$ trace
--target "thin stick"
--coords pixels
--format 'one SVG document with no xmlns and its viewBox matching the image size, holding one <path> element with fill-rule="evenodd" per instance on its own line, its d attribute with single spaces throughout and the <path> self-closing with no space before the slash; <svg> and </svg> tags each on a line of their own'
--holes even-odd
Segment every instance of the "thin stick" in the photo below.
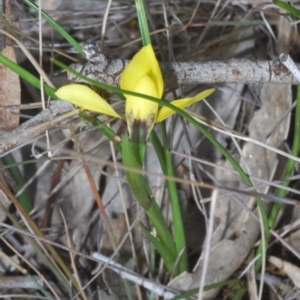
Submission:
<svg viewBox="0 0 300 300">
<path fill-rule="evenodd" d="M 39 15 L 38 13 L 39 21 L 39 64 L 41 69 L 43 69 L 43 63 L 42 65 L 43 59 L 43 49 L 42 36 L 43 38 L 42 31 L 42 15 L 41 0 L 39 0 Z M 42 106 L 43 110 L 47 109 L 46 108 L 45 98 L 44 87 L 43 78 L 41 74 L 40 76 L 40 91 Z M 45 132 L 47 144 L 47 149 L 49 149 L 50 149 L 50 141 L 49 132 L 47 129 Z M 52 152 L 49 150 L 48 153 L 48 157 L 51 158 L 52 156 Z"/>
<path fill-rule="evenodd" d="M 103 52 L 104 48 L 104 42 L 106 30 L 107 22 L 110 9 L 112 2 L 111 0 L 108 0 L 107 5 L 104 16 L 103 17 L 102 27 L 101 34 L 100 48 Z"/>
<path fill-rule="evenodd" d="M 177 293 L 169 291 L 165 287 L 145 278 L 141 277 L 140 275 L 125 268 L 121 265 L 115 262 L 109 258 L 99 253 L 95 252 L 96 253 L 93 253 L 92 257 L 98 260 L 102 263 L 107 264 L 109 268 L 110 269 L 117 273 L 124 279 L 126 279 L 132 282 L 134 282 L 155 293 L 160 296 L 164 297 L 165 299 L 169 299 L 174 298 L 177 294 Z"/>
<path fill-rule="evenodd" d="M 299 66 L 296 65 L 292 58 L 288 54 L 282 53 L 279 58 L 280 58 L 281 63 L 283 63 L 287 68 L 294 76 L 298 81 L 299 83 L 300 81 L 300 75 Z"/>
<path fill-rule="evenodd" d="M 198 299 L 201 300 L 202 298 L 204 288 L 205 284 L 205 278 L 207 273 L 210 250 L 210 244 L 212 239 L 213 233 L 213 223 L 216 204 L 217 198 L 219 193 L 218 189 L 214 189 L 212 193 L 212 199 L 210 207 L 210 218 L 206 238 L 204 250 L 203 263 L 202 273 L 201 275 L 199 288 Z"/>
<path fill-rule="evenodd" d="M 87 296 L 82 288 L 82 285 L 80 280 L 80 276 L 79 276 L 77 267 L 75 261 L 75 254 L 71 252 L 69 252 L 71 264 L 73 269 L 74 275 L 78 283 L 79 287 L 79 292 L 84 300 L 88 300 Z M 63 220 L 64 225 L 65 229 L 66 236 L 67 242 L 68 247 L 71 248 L 71 246 L 72 246 L 69 232 L 66 220 L 64 215 L 61 209 L 59 209 L 59 211 Z"/>
</svg>

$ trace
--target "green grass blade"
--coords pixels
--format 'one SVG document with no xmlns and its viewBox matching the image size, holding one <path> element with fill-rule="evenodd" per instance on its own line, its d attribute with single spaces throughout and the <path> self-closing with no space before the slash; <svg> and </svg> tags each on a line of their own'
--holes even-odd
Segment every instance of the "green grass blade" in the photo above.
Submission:
<svg viewBox="0 0 300 300">
<path fill-rule="evenodd" d="M 5 55 L 0 54 L 0 64 L 2 64 L 16 73 L 22 78 L 37 88 L 40 89 L 40 79 L 39 79 L 23 68 L 9 59 L 4 56 Z M 54 99 L 58 99 L 57 98 L 55 94 L 55 89 L 52 88 L 48 85 L 44 83 L 44 90 L 47 95 Z"/>
<path fill-rule="evenodd" d="M 140 223 L 141 228 L 144 233 L 151 242 L 157 251 L 161 256 L 167 269 L 170 274 L 175 273 L 177 274 L 175 269 L 174 271 L 174 263 L 176 260 L 176 256 L 171 254 L 169 251 L 169 249 L 161 243 L 158 239 L 153 236 L 144 224 Z"/>
<path fill-rule="evenodd" d="M 246 285 L 242 287 L 236 292 L 236 293 L 234 297 L 233 296 L 232 300 L 238 300 L 242 299 L 244 295 L 247 291 L 248 290 L 248 286 Z"/>
<path fill-rule="evenodd" d="M 85 56 L 85 55 L 83 51 L 82 46 L 71 36 L 59 25 L 45 12 L 42 9 L 42 14 L 43 18 L 67 40 L 84 58 Z M 39 7 L 36 4 L 29 0 L 23 0 L 25 3 L 36 11 L 38 12 L 39 11 Z"/>
<path fill-rule="evenodd" d="M 15 181 L 17 186 L 17 190 L 16 193 L 20 190 L 22 189 L 25 184 L 22 176 L 18 166 L 14 166 L 16 167 L 11 167 L 10 166 L 9 171 Z M 25 189 L 17 198 L 24 209 L 28 214 L 32 209 L 31 200 L 27 189 Z M 5 165 L 10 165 L 15 163 L 15 161 L 12 155 L 8 154 L 4 156 L 3 155 L 2 159 Z"/>
<path fill-rule="evenodd" d="M 146 16 L 145 11 L 143 0 L 135 0 L 135 2 L 137 13 L 140 30 L 142 38 L 143 46 L 148 46 L 146 45 L 151 44 L 151 40 L 149 30 Z"/>
<path fill-rule="evenodd" d="M 45 288 L 38 283 L 38 282 L 33 276 L 29 275 L 28 275 L 29 277 L 34 283 L 43 295 L 49 300 L 55 300 L 54 296 L 53 298 L 52 296 Z"/>
<path fill-rule="evenodd" d="M 279 7 L 290 13 L 294 16 L 298 18 L 299 20 L 300 18 L 300 11 L 294 7 L 285 2 L 278 0 L 273 0 L 273 3 Z"/>
<path fill-rule="evenodd" d="M 297 157 L 299 153 L 300 143 L 300 85 L 299 83 L 297 90 L 297 96 L 295 112 L 294 135 L 291 153 L 293 156 Z M 278 203 L 274 203 L 274 204 L 270 213 L 269 220 L 269 225 L 272 229 L 274 227 L 279 211 L 282 205 L 282 204 Z M 290 159 L 289 159 L 286 166 L 284 173 L 283 178 L 287 178 L 293 175 L 295 164 L 296 164 L 294 160 Z M 281 197 L 285 197 L 287 193 L 286 189 L 280 188 L 277 193 L 277 196 Z M 285 187 L 288 187 L 290 183 L 289 181 L 284 181 L 280 184 Z"/>
<path fill-rule="evenodd" d="M 179 200 L 177 187 L 175 182 L 167 179 L 167 187 L 170 200 L 171 204 L 173 225 L 174 233 L 174 239 L 176 247 L 177 255 L 181 255 L 180 259 L 178 264 L 180 272 L 181 273 L 187 270 L 188 263 L 187 256 L 185 235 L 182 218 L 180 205 Z M 166 129 L 165 122 L 161 123 L 163 142 L 163 146 L 164 156 L 166 164 L 166 175 L 174 177 L 174 173 L 173 168 L 171 156 L 169 149 L 168 140 Z"/>
</svg>

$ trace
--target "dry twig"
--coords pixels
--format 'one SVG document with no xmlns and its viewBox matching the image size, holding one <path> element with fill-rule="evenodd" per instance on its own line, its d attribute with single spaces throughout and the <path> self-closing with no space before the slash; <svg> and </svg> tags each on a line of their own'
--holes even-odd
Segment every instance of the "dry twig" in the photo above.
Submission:
<svg viewBox="0 0 300 300">
<path fill-rule="evenodd" d="M 230 60 L 203 62 L 161 62 L 160 65 L 166 85 L 171 84 L 193 84 L 206 83 L 210 84 L 223 82 L 230 83 L 270 83 L 297 84 L 298 82 L 291 72 L 278 60 L 270 61 L 255 61 L 247 59 L 228 59 Z M 118 86 L 122 71 L 129 62 L 129 60 L 124 60 L 118 59 L 112 60 L 108 59 L 102 54 L 97 46 L 93 44 L 88 44 L 84 46 L 84 51 L 88 60 L 87 64 L 72 64 L 71 68 L 85 76 L 94 80 L 114 86 Z M 74 74 L 69 74 L 68 79 L 75 82 L 83 82 L 83 80 L 78 78 Z"/>
</svg>

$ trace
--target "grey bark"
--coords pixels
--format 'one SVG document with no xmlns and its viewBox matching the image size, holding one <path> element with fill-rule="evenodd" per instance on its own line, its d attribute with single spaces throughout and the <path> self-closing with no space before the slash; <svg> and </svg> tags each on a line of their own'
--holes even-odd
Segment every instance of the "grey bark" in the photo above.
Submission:
<svg viewBox="0 0 300 300">
<path fill-rule="evenodd" d="M 160 62 L 161 71 L 166 85 L 181 84 L 195 84 L 204 83 L 208 84 L 219 83 L 270 83 L 299 84 L 293 75 L 279 60 L 269 61 L 257 61 L 246 59 L 228 59 L 230 60 L 203 62 Z M 123 60 L 119 59 L 111 60 L 106 58 L 95 45 L 85 45 L 84 49 L 88 62 L 84 64 L 72 64 L 71 68 L 85 76 L 100 82 L 117 87 L 119 83 L 122 71 L 129 62 L 129 60 Z M 83 80 L 70 73 L 67 78 L 73 82 L 83 82 Z"/>
</svg>

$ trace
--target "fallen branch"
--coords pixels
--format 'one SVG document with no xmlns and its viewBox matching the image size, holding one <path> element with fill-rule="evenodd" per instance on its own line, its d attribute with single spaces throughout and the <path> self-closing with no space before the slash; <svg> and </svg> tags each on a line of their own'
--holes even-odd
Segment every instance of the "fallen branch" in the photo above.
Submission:
<svg viewBox="0 0 300 300">
<path fill-rule="evenodd" d="M 293 84 L 298 84 L 298 82 L 291 72 L 278 60 L 270 61 L 255 61 L 247 59 L 231 59 L 223 61 L 197 62 L 161 62 L 160 65 L 163 75 L 164 80 L 166 85 L 208 83 L 206 84 L 221 83 L 270 83 Z M 96 45 L 89 44 L 84 46 L 84 51 L 88 60 L 84 65 L 80 64 L 72 64 L 71 68 L 85 76 L 97 81 L 113 86 L 117 87 L 119 83 L 121 73 L 130 60 L 117 59 L 111 60 L 106 58 L 100 51 Z M 83 80 L 70 73 L 67 78 L 74 82 L 84 82 Z M 300 64 L 297 64 L 298 68 L 300 68 Z"/>
<path fill-rule="evenodd" d="M 34 138 L 39 137 L 47 130 L 58 124 L 62 124 L 63 120 L 67 119 L 72 116 L 77 115 L 79 110 L 74 110 L 74 106 L 70 103 L 66 101 L 56 101 L 51 103 L 50 107 L 42 111 L 34 117 L 32 118 L 15 129 L 6 133 L 0 137 L 0 157 L 6 154 L 19 147 L 33 142 Z"/>
</svg>

